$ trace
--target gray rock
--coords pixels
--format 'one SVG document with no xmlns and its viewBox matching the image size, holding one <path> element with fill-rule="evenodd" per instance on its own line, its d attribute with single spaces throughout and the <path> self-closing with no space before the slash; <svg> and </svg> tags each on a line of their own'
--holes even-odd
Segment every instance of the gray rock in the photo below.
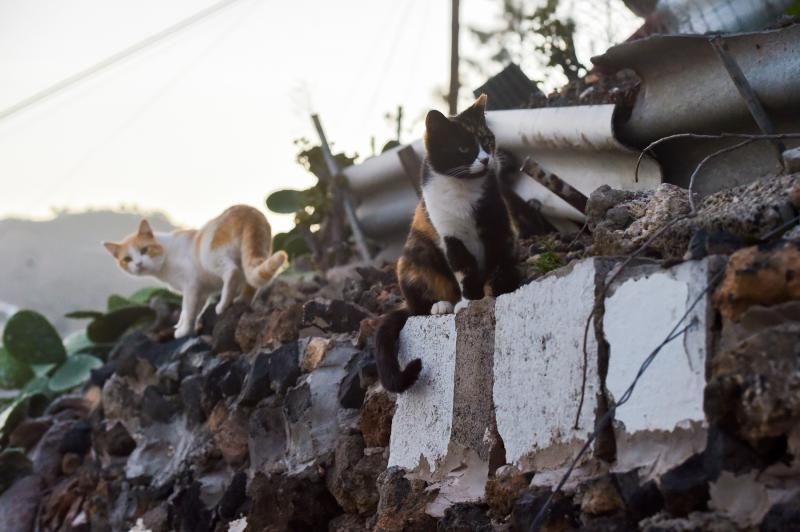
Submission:
<svg viewBox="0 0 800 532">
<path fill-rule="evenodd" d="M 782 532 L 792 530 L 800 530 L 800 494 L 797 494 L 789 500 L 776 504 L 768 511 L 761 524 L 760 532 Z"/>
<path fill-rule="evenodd" d="M 299 394 L 304 397 L 306 390 L 297 390 L 307 385 L 310 405 L 305 408 L 294 407 L 292 417 L 296 420 L 288 422 L 288 441 L 287 462 L 293 470 L 302 470 L 326 458 L 334 451 L 340 430 L 338 419 L 339 404 L 335 399 L 342 381 L 347 373 L 347 365 L 359 351 L 347 344 L 331 347 L 320 366 L 312 372 L 303 376 L 295 388 L 289 391 L 289 395 Z M 293 404 L 304 404 L 306 400 L 298 401 Z"/>
<path fill-rule="evenodd" d="M 42 478 L 37 475 L 30 475 L 20 479 L 0 495 L 0 530 L 5 531 L 26 532 L 34 530 L 34 521 L 39 503 L 42 498 Z"/>
<path fill-rule="evenodd" d="M 672 515 L 678 517 L 685 517 L 693 512 L 707 510 L 709 498 L 709 480 L 704 467 L 704 455 L 695 455 L 663 475 L 660 480 L 660 490 L 663 495 L 665 509 Z"/>
<path fill-rule="evenodd" d="M 316 326 L 323 330 L 329 330 L 336 333 L 358 331 L 361 320 L 372 316 L 369 312 L 359 305 L 341 300 L 334 300 L 316 299 L 306 303 L 303 307 L 303 325 L 308 326 Z"/>
<path fill-rule="evenodd" d="M 789 149 L 783 152 L 784 169 L 788 173 L 793 173 L 800 172 L 800 148 L 792 148 L 794 149 Z"/>
<path fill-rule="evenodd" d="M 181 382 L 180 391 L 180 395 L 184 411 L 190 424 L 195 425 L 205 421 L 207 414 L 203 404 L 203 390 L 205 379 L 200 375 L 193 375 L 186 378 Z"/>
<path fill-rule="evenodd" d="M 361 434 L 341 435 L 336 448 L 333 465 L 327 472 L 326 481 L 328 488 L 342 508 L 349 513 L 367 514 L 375 511 L 378 501 L 378 494 L 376 488 L 377 477 L 386 469 L 388 458 L 388 452 L 364 455 L 364 441 Z"/>
<path fill-rule="evenodd" d="M 285 470 L 286 466 L 284 462 L 287 450 L 287 437 L 286 428 L 287 422 L 282 405 L 273 397 L 261 403 L 252 413 L 249 420 L 248 435 L 248 448 L 250 460 L 250 467 L 253 473 L 271 473 L 277 471 Z"/>
<path fill-rule="evenodd" d="M 651 245 L 651 252 L 666 258 L 680 259 L 686 252 L 692 237 L 698 230 L 705 229 L 711 234 L 726 234 L 745 241 L 759 238 L 797 216 L 798 207 L 793 204 L 791 193 L 800 183 L 800 174 L 760 178 L 748 184 L 721 191 L 702 199 L 696 198 L 697 216 L 677 222 L 659 236 Z M 661 184 L 655 191 L 641 192 L 617 191 L 604 185 L 591 194 L 587 206 L 587 217 L 593 233 L 592 255 L 614 255 L 627 254 L 637 249 L 674 219 L 689 212 L 688 192 L 671 184 Z"/>
<path fill-rule="evenodd" d="M 295 341 L 284 345 L 273 351 L 259 353 L 255 360 L 245 381 L 242 393 L 239 400 L 240 404 L 251 406 L 255 404 L 272 393 L 285 394 L 287 389 L 294 385 L 300 374 L 298 341 Z"/>
</svg>

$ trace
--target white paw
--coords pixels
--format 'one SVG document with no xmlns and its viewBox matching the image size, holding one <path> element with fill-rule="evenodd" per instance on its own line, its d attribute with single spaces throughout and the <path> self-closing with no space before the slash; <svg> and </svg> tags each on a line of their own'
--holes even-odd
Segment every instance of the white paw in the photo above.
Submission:
<svg viewBox="0 0 800 532">
<path fill-rule="evenodd" d="M 191 327 L 185 324 L 186 323 L 181 323 L 180 326 L 176 326 L 174 336 L 177 339 L 189 335 L 191 332 Z"/>
<path fill-rule="evenodd" d="M 223 303 L 221 300 L 215 307 L 215 311 L 217 315 L 221 315 L 228 305 Z"/>
<path fill-rule="evenodd" d="M 454 313 L 458 313 L 459 311 L 468 307 L 471 302 L 471 300 L 465 299 L 460 300 L 455 306 L 454 311 Z"/>
<path fill-rule="evenodd" d="M 453 312 L 453 304 L 447 301 L 440 301 L 436 303 L 431 307 L 431 315 L 449 314 Z"/>
</svg>

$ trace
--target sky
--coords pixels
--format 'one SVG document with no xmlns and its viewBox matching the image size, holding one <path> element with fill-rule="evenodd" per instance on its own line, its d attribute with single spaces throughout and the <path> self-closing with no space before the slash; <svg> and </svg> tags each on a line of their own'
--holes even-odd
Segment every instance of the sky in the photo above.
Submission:
<svg viewBox="0 0 800 532">
<path fill-rule="evenodd" d="M 310 187 L 314 180 L 295 162 L 297 138 L 317 139 L 309 115 L 317 112 L 335 149 L 368 157 L 373 135 L 379 148 L 394 136 L 394 126 L 384 116 L 402 104 L 406 118 L 402 139 L 408 142 L 420 136 L 424 114 L 429 108 L 445 109 L 440 95 L 448 84 L 450 0 L 237 0 L 201 22 L 33 106 L 0 121 L 0 217 L 46 218 L 56 209 L 127 208 L 164 211 L 180 226 L 199 226 L 232 204 L 246 203 L 263 209 L 265 196 L 274 189 Z M 0 0 L 0 111 L 219 1 L 209 0 Z M 617 1 L 572 3 L 599 6 L 579 9 L 580 53 L 583 60 L 605 48 L 607 38 L 619 39 L 639 24 Z M 462 25 L 490 26 L 502 1 L 462 0 Z M 275 232 L 290 228 L 292 217 L 269 214 Z M 460 41 L 464 54 L 481 54 L 465 30 Z M 472 87 L 481 83 L 472 74 L 460 96 L 468 103 Z"/>
</svg>

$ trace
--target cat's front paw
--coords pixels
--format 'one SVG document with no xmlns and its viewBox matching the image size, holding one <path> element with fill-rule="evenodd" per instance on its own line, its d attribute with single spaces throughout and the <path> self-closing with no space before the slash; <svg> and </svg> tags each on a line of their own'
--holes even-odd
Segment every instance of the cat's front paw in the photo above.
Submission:
<svg viewBox="0 0 800 532">
<path fill-rule="evenodd" d="M 174 336 L 177 339 L 188 335 L 192 332 L 191 330 L 191 326 L 184 324 L 186 323 L 182 323 L 175 327 Z"/>
<path fill-rule="evenodd" d="M 453 306 L 451 302 L 445 301 L 439 301 L 432 306 L 430 311 L 431 315 L 449 314 L 453 312 Z"/>
<path fill-rule="evenodd" d="M 457 314 L 460 310 L 467 308 L 471 302 L 471 300 L 467 299 L 463 299 L 457 303 L 454 308 L 453 312 Z"/>
<path fill-rule="evenodd" d="M 229 306 L 221 301 L 215 306 L 215 311 L 217 315 L 218 316 L 222 314 L 227 307 L 227 306 Z"/>
</svg>

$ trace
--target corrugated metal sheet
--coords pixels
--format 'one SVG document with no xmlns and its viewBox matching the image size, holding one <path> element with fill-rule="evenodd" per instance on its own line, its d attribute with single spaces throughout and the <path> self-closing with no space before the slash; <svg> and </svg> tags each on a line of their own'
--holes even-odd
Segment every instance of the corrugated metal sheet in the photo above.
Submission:
<svg viewBox="0 0 800 532">
<path fill-rule="evenodd" d="M 618 112 L 616 124 L 617 137 L 628 146 L 640 149 L 655 140 L 676 133 L 709 133 L 732 132 L 755 133 L 759 131 L 744 101 L 706 36 L 695 35 L 655 36 L 613 47 L 604 55 L 594 58 L 594 62 L 605 69 L 632 68 L 643 81 L 633 109 Z M 785 132 L 800 130 L 800 25 L 793 25 L 782 29 L 725 36 L 726 47 L 738 64 L 778 130 Z M 759 176 L 776 170 L 777 164 L 774 150 L 767 144 L 756 144 L 713 161 L 698 177 L 698 192 L 706 193 L 749 181 Z M 692 170 L 704 156 L 732 142 L 728 141 L 703 141 L 690 139 L 664 144 L 655 152 L 664 169 L 665 180 L 685 187 Z"/>
<path fill-rule="evenodd" d="M 646 160 L 640 172 L 640 183 L 634 183 L 634 169 L 637 153 L 625 147 L 614 139 L 613 128 L 614 105 L 602 105 L 487 112 L 487 121 L 496 137 L 498 145 L 515 153 L 520 161 L 529 155 L 545 169 L 556 174 L 587 195 L 602 184 L 628 189 L 653 187 L 661 182 L 660 168 L 652 160 Z M 346 169 L 344 173 L 359 204 L 356 212 L 368 236 L 380 240 L 403 238 L 418 198 L 398 157 L 399 147 Z M 542 211 L 546 216 L 583 222 L 583 215 L 531 178 L 524 177 L 519 180 L 517 191 L 524 199 L 538 199 L 542 204 Z M 424 156 L 422 142 L 419 140 L 411 144 L 420 156 Z"/>
</svg>

